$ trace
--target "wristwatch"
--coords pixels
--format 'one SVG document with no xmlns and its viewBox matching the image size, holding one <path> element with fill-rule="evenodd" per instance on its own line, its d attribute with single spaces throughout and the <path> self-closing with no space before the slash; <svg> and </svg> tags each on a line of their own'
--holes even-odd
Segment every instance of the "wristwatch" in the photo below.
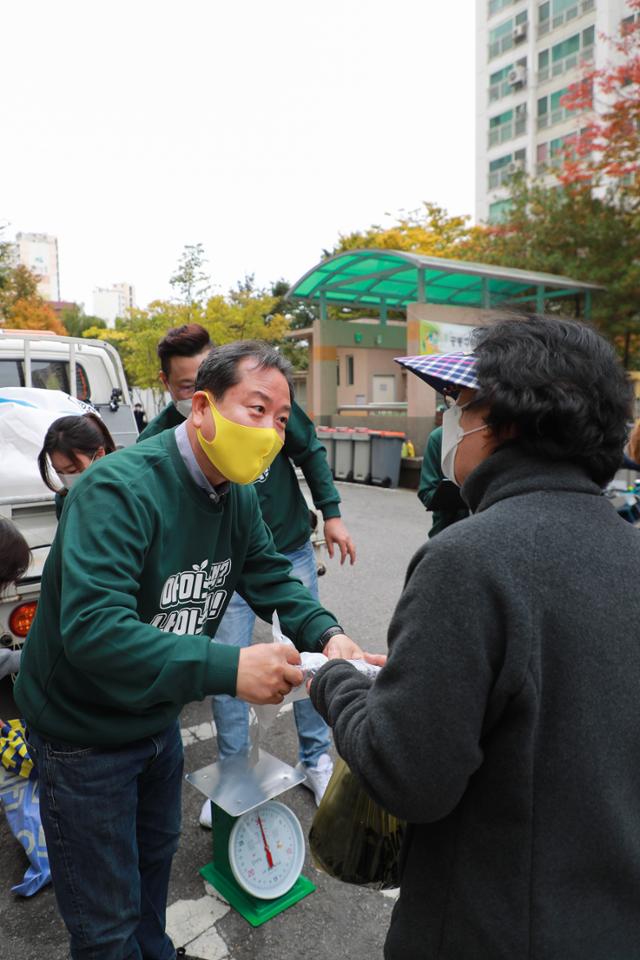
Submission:
<svg viewBox="0 0 640 960">
<path fill-rule="evenodd" d="M 323 651 L 331 638 L 339 634 L 344 634 L 344 630 L 340 625 L 336 625 L 329 628 L 323 632 L 318 641 L 319 650 Z"/>
</svg>

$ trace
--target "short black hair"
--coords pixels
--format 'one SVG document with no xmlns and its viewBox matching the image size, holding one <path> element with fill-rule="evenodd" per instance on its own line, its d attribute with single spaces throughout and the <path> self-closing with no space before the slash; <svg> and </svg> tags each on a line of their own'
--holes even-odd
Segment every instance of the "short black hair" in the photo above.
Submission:
<svg viewBox="0 0 640 960">
<path fill-rule="evenodd" d="M 202 325 L 196 323 L 189 323 L 169 330 L 158 344 L 157 351 L 162 370 L 167 377 L 170 372 L 170 361 L 173 356 L 184 356 L 189 357 L 198 355 L 209 347 L 214 347 L 208 332 Z"/>
<path fill-rule="evenodd" d="M 255 359 L 257 369 L 276 369 L 284 376 L 288 383 L 291 400 L 294 396 L 292 374 L 292 367 L 288 360 L 269 344 L 260 340 L 240 340 L 214 348 L 201 364 L 197 374 L 195 389 L 208 391 L 217 399 L 221 398 L 227 390 L 239 383 L 238 364 L 247 357 Z"/>
<path fill-rule="evenodd" d="M 59 488 L 55 485 L 50 473 L 50 455 L 55 452 L 62 453 L 77 464 L 77 452 L 92 457 L 100 447 L 104 448 L 106 454 L 114 452 L 116 445 L 106 425 L 97 414 L 89 412 L 82 415 L 70 415 L 59 418 L 50 425 L 45 436 L 42 448 L 38 456 L 38 468 L 43 481 L 49 489 L 58 492 Z"/>
<path fill-rule="evenodd" d="M 0 516 L 0 593 L 4 592 L 6 588 L 21 578 L 28 568 L 31 557 L 29 546 L 21 533 L 9 519 Z"/>
<path fill-rule="evenodd" d="M 474 332 L 474 353 L 477 357 L 476 374 L 480 387 L 472 403 L 489 405 L 487 422 L 498 436 L 515 426 L 517 443 L 524 449 L 549 460 L 566 460 L 580 464 L 600 487 L 609 482 L 621 464 L 631 406 L 632 393 L 630 383 L 611 345 L 585 322 L 531 314 L 500 319 Z"/>
</svg>

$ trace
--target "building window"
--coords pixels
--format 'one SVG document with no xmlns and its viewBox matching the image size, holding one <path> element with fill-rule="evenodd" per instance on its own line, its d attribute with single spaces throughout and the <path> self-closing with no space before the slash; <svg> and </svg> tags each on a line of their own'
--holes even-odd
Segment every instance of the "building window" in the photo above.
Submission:
<svg viewBox="0 0 640 960">
<path fill-rule="evenodd" d="M 488 59 L 490 60 L 511 49 L 526 39 L 527 33 L 527 12 L 525 9 L 515 17 L 507 20 L 489 32 Z"/>
<path fill-rule="evenodd" d="M 543 97 L 538 100 L 537 118 L 537 126 L 538 130 L 547 128 L 563 121 L 573 115 L 576 115 L 576 111 L 567 108 L 562 105 L 562 99 L 569 91 L 568 85 L 550 95 Z"/>
<path fill-rule="evenodd" d="M 349 355 L 346 357 L 347 365 L 347 386 L 354 386 L 354 359 L 353 355 Z"/>
<path fill-rule="evenodd" d="M 522 149 L 508 154 L 494 160 L 490 161 L 489 168 L 488 189 L 492 190 L 506 185 L 512 177 L 517 173 L 525 170 L 526 158 L 526 150 Z"/>
<path fill-rule="evenodd" d="M 336 384 L 339 388 L 340 384 L 340 362 L 339 357 L 336 364 Z"/>
<path fill-rule="evenodd" d="M 549 49 L 539 52 L 538 57 L 538 81 L 543 82 L 551 78 L 562 74 L 579 66 L 582 61 L 592 60 L 594 55 L 595 27 L 591 26 L 556 44 Z"/>
<path fill-rule="evenodd" d="M 538 38 L 594 10 L 595 6 L 595 0 L 548 0 L 538 6 Z"/>
<path fill-rule="evenodd" d="M 512 4 L 516 0 L 489 0 L 488 7 L 488 16 L 490 17 L 501 11 L 503 9 Z"/>
<path fill-rule="evenodd" d="M 490 119 L 489 128 L 488 144 L 489 148 L 505 142 L 523 134 L 526 132 L 526 102 L 518 105 L 513 109 L 507 111 Z"/>
<path fill-rule="evenodd" d="M 554 170 L 562 166 L 567 155 L 571 150 L 571 146 L 575 143 L 576 133 L 571 133 L 564 136 L 555 138 L 546 143 L 538 145 L 536 156 L 536 170 L 537 174 L 553 173 Z M 585 135 L 586 129 L 580 130 L 580 136 Z"/>
<path fill-rule="evenodd" d="M 490 204 L 489 209 L 489 215 L 488 220 L 490 224 L 495 224 L 503 222 L 507 218 L 511 208 L 512 202 L 510 198 L 507 198 Z"/>
<path fill-rule="evenodd" d="M 489 104 L 512 94 L 516 91 L 526 86 L 526 77 L 527 59 L 524 57 L 498 71 L 491 74 L 489 80 Z"/>
</svg>

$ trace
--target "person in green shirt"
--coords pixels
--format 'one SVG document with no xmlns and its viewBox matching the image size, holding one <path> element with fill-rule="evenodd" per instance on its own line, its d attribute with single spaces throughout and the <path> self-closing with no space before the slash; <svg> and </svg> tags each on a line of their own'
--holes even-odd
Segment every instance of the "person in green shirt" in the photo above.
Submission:
<svg viewBox="0 0 640 960">
<path fill-rule="evenodd" d="M 430 539 L 448 526 L 468 516 L 469 512 L 456 485 L 444 477 L 441 466 L 442 426 L 437 426 L 430 435 L 424 453 L 417 496 L 428 511 L 432 511 L 432 524 L 428 534 Z"/>
<path fill-rule="evenodd" d="M 314 424 L 294 400 L 285 433 L 284 446 L 271 465 L 256 481 L 255 486 L 264 519 L 271 532 L 277 550 L 291 562 L 294 573 L 318 600 L 319 595 L 316 563 L 310 539 L 311 532 L 309 510 L 294 469 L 299 466 L 304 476 L 315 506 L 323 514 L 325 539 L 330 557 L 339 549 L 342 564 L 348 556 L 352 565 L 356 557 L 355 546 L 340 515 L 340 496 L 334 484 L 325 449 L 317 438 Z M 174 401 L 152 421 L 138 439 L 142 441 L 182 422 L 188 414 L 199 365 L 212 347 L 205 329 L 195 324 L 170 330 L 157 346 L 161 365 L 160 378 Z M 299 740 L 299 763 L 306 777 L 304 785 L 313 792 L 316 804 L 320 802 L 332 773 L 330 730 L 308 699 L 295 702 L 293 710 Z M 212 710 L 216 727 L 219 759 L 248 751 L 248 707 L 243 701 L 224 695 L 212 697 Z M 218 642 L 243 647 L 251 643 L 256 616 L 240 595 L 234 594 L 217 633 Z M 199 820 L 202 826 L 211 828 L 211 804 L 204 801 Z"/>
<path fill-rule="evenodd" d="M 290 571 L 290 564 L 277 551 L 262 517 L 253 482 L 281 448 L 291 404 L 290 366 L 265 343 L 244 341 L 215 349 L 200 367 L 190 417 L 177 428 L 103 458 L 86 471 L 70 491 L 44 570 L 38 610 L 25 645 L 14 697 L 29 728 L 29 742 L 39 770 L 41 811 L 58 905 L 70 935 L 72 958 L 150 957 L 173 960 L 176 952 L 164 929 L 169 873 L 179 834 L 183 756 L 177 716 L 185 703 L 219 692 L 255 703 L 278 703 L 301 678 L 299 650 L 323 650 L 329 655 L 366 656 Z M 284 632 L 295 644 L 259 644 L 243 649 L 211 642 L 234 589 L 267 621 L 277 609 Z"/>
</svg>

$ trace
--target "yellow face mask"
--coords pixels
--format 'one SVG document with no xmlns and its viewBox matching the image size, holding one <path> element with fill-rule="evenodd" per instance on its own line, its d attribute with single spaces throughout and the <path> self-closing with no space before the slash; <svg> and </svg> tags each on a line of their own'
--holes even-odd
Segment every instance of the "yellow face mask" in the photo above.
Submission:
<svg viewBox="0 0 640 960">
<path fill-rule="evenodd" d="M 197 429 L 197 437 L 203 451 L 216 470 L 232 482 L 246 485 L 254 482 L 271 464 L 282 448 L 283 442 L 274 428 L 253 427 L 237 423 L 226 418 L 217 410 L 212 401 L 208 398 L 215 426 L 215 435 L 212 441 L 206 440 L 201 431 Z"/>
</svg>

